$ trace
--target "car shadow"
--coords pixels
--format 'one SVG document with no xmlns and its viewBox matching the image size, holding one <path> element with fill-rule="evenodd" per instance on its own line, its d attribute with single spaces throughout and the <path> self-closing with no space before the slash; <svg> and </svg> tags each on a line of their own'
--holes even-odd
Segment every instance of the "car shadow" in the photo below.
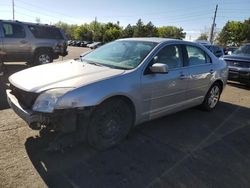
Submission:
<svg viewBox="0 0 250 188">
<path fill-rule="evenodd" d="M 196 108 L 190 109 L 142 124 L 134 129 L 127 139 L 115 147 L 106 151 L 99 152 L 83 144 L 79 144 L 62 152 L 50 152 L 45 150 L 54 137 L 54 133 L 48 133 L 43 136 L 32 137 L 28 138 L 25 144 L 26 150 L 31 161 L 39 174 L 48 187 L 92 187 L 96 188 L 101 187 L 133 187 L 137 188 L 144 187 L 250 187 L 250 151 L 249 147 L 250 141 L 250 109 L 232 104 L 221 102 L 214 111 L 210 112 L 201 111 Z"/>
<path fill-rule="evenodd" d="M 6 94 L 6 90 L 8 86 L 6 85 L 9 83 L 8 79 L 10 75 L 14 74 L 14 73 L 22 70 L 27 68 L 29 67 L 25 64 L 5 64 L 3 70 L 4 68 L 4 76 L 0 76 L 0 110 L 1 110 L 5 109 L 10 108 L 7 101 Z"/>
</svg>

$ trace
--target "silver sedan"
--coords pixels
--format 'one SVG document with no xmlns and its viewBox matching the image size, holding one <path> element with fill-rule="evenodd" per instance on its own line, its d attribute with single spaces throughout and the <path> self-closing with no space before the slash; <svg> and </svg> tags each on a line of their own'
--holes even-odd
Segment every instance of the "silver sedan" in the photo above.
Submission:
<svg viewBox="0 0 250 188">
<path fill-rule="evenodd" d="M 213 110 L 218 103 L 222 91 L 227 81 L 228 69 L 224 61 L 215 57 L 208 49 L 198 44 L 186 41 L 160 38 L 132 38 L 130 39 L 121 39 L 107 44 L 89 53 L 82 55 L 80 59 L 38 66 L 16 73 L 9 78 L 11 85 L 7 93 L 9 104 L 18 115 L 25 120 L 32 129 L 45 129 L 55 130 L 65 133 L 77 133 L 80 138 L 84 138 L 91 145 L 98 149 L 103 149 L 113 146 L 123 139 L 134 126 L 147 121 L 198 105 L 208 111 Z"/>
</svg>

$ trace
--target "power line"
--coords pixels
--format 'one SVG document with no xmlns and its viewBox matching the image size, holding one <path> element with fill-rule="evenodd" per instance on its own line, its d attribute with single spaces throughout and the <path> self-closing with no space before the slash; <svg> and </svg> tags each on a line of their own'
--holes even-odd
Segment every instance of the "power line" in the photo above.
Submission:
<svg viewBox="0 0 250 188">
<path fill-rule="evenodd" d="M 32 7 L 32 8 L 36 7 L 45 11 L 45 12 L 49 12 L 49 13 L 53 12 L 53 13 L 61 16 L 72 17 L 70 18 L 76 19 L 74 17 L 67 15 L 63 14 L 65 13 L 58 12 L 54 10 L 50 10 L 46 8 L 39 6 L 36 5 L 31 3 L 28 3 L 22 0 L 18 0 L 17 2 L 22 2 L 20 3 L 25 4 Z"/>
</svg>

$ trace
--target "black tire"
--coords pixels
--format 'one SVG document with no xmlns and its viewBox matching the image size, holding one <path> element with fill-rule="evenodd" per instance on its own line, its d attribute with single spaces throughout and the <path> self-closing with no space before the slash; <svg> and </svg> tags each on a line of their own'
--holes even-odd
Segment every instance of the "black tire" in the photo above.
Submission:
<svg viewBox="0 0 250 188">
<path fill-rule="evenodd" d="M 40 50 L 37 52 L 36 52 L 34 60 L 35 65 L 40 65 L 50 63 L 53 61 L 53 57 L 51 52 L 50 50 L 46 50 L 44 49 L 45 50 Z"/>
<path fill-rule="evenodd" d="M 220 84 L 218 83 L 214 83 L 210 88 L 207 93 L 203 102 L 201 106 L 203 110 L 210 111 L 214 109 L 217 105 L 219 101 L 222 90 L 222 88 Z"/>
<path fill-rule="evenodd" d="M 103 150 L 107 149 L 116 145 L 127 136 L 133 124 L 133 113 L 129 105 L 125 101 L 118 99 L 114 99 L 106 101 L 99 106 L 97 108 L 93 113 L 87 130 L 87 140 L 88 144 L 98 150 Z"/>
</svg>

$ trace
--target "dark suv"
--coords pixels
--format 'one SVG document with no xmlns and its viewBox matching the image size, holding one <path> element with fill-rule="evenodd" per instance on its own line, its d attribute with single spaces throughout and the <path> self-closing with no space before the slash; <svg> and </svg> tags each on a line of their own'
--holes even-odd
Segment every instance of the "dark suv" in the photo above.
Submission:
<svg viewBox="0 0 250 188">
<path fill-rule="evenodd" d="M 22 22 L 16 21 L 10 21 L 0 20 L 0 57 L 1 61 L 6 62 L 27 62 L 34 65 L 49 63 L 53 61 L 53 59 L 58 59 L 59 55 L 63 56 L 67 56 L 67 40 L 63 31 L 55 26 Z"/>
</svg>

